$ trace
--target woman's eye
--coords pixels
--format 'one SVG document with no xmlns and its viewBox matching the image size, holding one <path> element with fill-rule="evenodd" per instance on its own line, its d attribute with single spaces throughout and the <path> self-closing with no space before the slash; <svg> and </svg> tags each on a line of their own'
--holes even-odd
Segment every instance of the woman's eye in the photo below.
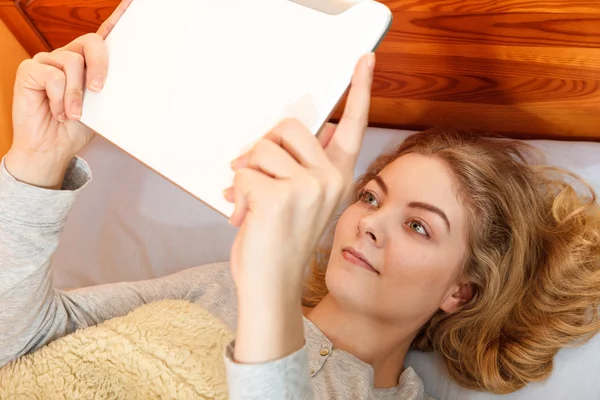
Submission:
<svg viewBox="0 0 600 400">
<path fill-rule="evenodd" d="M 414 220 L 409 222 L 408 226 L 413 230 L 419 234 L 424 236 L 429 237 L 429 235 L 423 224 L 418 221 Z"/>
<path fill-rule="evenodd" d="M 361 199 L 362 201 L 375 206 L 376 208 L 378 205 L 377 199 L 374 194 L 368 191 L 363 191 L 363 192 L 361 195 Z"/>
</svg>

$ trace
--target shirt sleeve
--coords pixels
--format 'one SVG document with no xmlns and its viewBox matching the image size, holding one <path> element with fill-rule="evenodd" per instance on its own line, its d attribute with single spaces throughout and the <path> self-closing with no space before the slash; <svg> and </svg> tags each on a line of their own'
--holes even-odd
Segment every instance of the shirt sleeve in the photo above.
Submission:
<svg viewBox="0 0 600 400">
<path fill-rule="evenodd" d="M 233 342 L 226 348 L 225 359 L 229 391 L 229 399 L 234 400 L 282 399 L 291 400 L 315 399 L 315 395 L 310 382 L 308 355 L 306 345 L 299 350 L 283 358 L 268 362 L 256 364 L 243 364 L 235 362 L 233 358 L 235 342 Z"/>
<path fill-rule="evenodd" d="M 16 180 L 6 169 L 3 160 L 0 169 L 0 367 L 21 356 L 29 353 L 54 340 L 84 327 L 95 325 L 109 319 L 126 314 L 144 304 L 163 299 L 183 299 L 192 287 L 202 281 L 209 267 L 205 266 L 194 268 L 161 278 L 146 281 L 114 283 L 69 291 L 54 290 L 51 266 L 52 255 L 56 249 L 69 212 L 77 197 L 92 178 L 87 162 L 74 157 L 66 173 L 62 190 L 51 190 L 31 186 Z"/>
</svg>

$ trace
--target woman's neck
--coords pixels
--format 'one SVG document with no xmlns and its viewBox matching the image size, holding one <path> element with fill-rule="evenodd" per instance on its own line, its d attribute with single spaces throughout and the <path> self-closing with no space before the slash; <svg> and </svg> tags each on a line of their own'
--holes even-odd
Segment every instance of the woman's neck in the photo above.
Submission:
<svg viewBox="0 0 600 400">
<path fill-rule="evenodd" d="M 339 305 L 331 295 L 327 295 L 316 307 L 305 311 L 305 316 L 319 328 L 338 349 L 348 352 L 374 368 L 374 386 L 378 388 L 395 387 L 404 368 L 404 359 L 416 332 L 411 332 L 398 325 L 383 322 L 358 314 L 349 312 Z"/>
</svg>

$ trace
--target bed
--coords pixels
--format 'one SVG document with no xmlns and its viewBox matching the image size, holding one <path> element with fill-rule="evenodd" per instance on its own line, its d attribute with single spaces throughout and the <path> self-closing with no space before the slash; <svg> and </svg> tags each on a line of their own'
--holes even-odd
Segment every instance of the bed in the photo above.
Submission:
<svg viewBox="0 0 600 400">
<path fill-rule="evenodd" d="M 378 62 L 373 93 L 372 126 L 407 129 L 420 129 L 433 125 L 459 126 L 484 130 L 493 130 L 522 137 L 600 140 L 600 2 L 595 0 L 381 0 L 393 10 L 393 26 L 378 51 Z M 31 54 L 61 47 L 76 37 L 95 30 L 121 0 L 0 0 L 0 16 Z M 177 7 L 177 3 L 164 1 L 165 7 Z"/>
<path fill-rule="evenodd" d="M 573 170 L 586 179 L 600 192 L 600 2 L 595 0 L 383 0 L 395 13 L 392 29 L 379 49 L 369 129 L 356 171 L 358 175 L 380 151 L 400 141 L 413 131 L 432 126 L 458 127 L 497 132 L 528 140 L 545 151 L 551 163 Z M 55 258 L 55 280 L 58 287 L 71 288 L 117 281 L 149 279 L 194 266 L 228 259 L 230 246 L 236 233 L 221 216 L 99 137 L 80 154 L 91 164 L 95 178 L 79 199 L 71 215 Z M 600 399 L 600 335 L 582 347 L 563 350 L 558 354 L 554 373 L 547 381 L 531 385 L 511 395 L 498 396 L 468 391 L 459 387 L 450 380 L 441 362 L 434 354 L 410 353 L 407 361 L 424 380 L 427 392 L 439 399 Z M 0 0 L 0 16 L 31 54 L 60 47 L 79 35 L 95 30 L 117 5 L 118 0 Z M 165 1 L 165 7 L 177 6 Z"/>
</svg>

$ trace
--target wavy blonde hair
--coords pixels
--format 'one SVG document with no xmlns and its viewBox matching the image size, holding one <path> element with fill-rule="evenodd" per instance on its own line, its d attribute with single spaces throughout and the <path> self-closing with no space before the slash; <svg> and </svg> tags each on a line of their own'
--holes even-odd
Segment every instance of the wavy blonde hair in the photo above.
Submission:
<svg viewBox="0 0 600 400">
<path fill-rule="evenodd" d="M 544 165 L 541 153 L 524 142 L 481 137 L 474 134 L 434 129 L 410 136 L 396 148 L 376 159 L 356 182 L 353 191 L 353 200 L 357 201 L 361 189 L 388 164 L 404 154 L 415 153 L 437 157 L 449 165 L 460 187 L 461 198 L 468 210 L 468 249 L 462 271 L 470 277 L 474 291 L 473 299 L 453 313 L 438 311 L 422 328 L 412 343 L 412 348 L 424 351 L 439 351 L 453 379 L 466 388 L 503 394 L 518 390 L 530 382 L 546 379 L 552 371 L 554 355 L 562 348 L 583 343 L 600 331 L 600 210 L 594 190 L 574 174 L 561 169 Z M 330 248 L 317 250 L 312 260 L 312 274 L 306 285 L 303 305 L 313 307 L 327 294 L 325 276 Z M 587 195 L 578 194 L 575 185 L 587 190 Z"/>
</svg>

